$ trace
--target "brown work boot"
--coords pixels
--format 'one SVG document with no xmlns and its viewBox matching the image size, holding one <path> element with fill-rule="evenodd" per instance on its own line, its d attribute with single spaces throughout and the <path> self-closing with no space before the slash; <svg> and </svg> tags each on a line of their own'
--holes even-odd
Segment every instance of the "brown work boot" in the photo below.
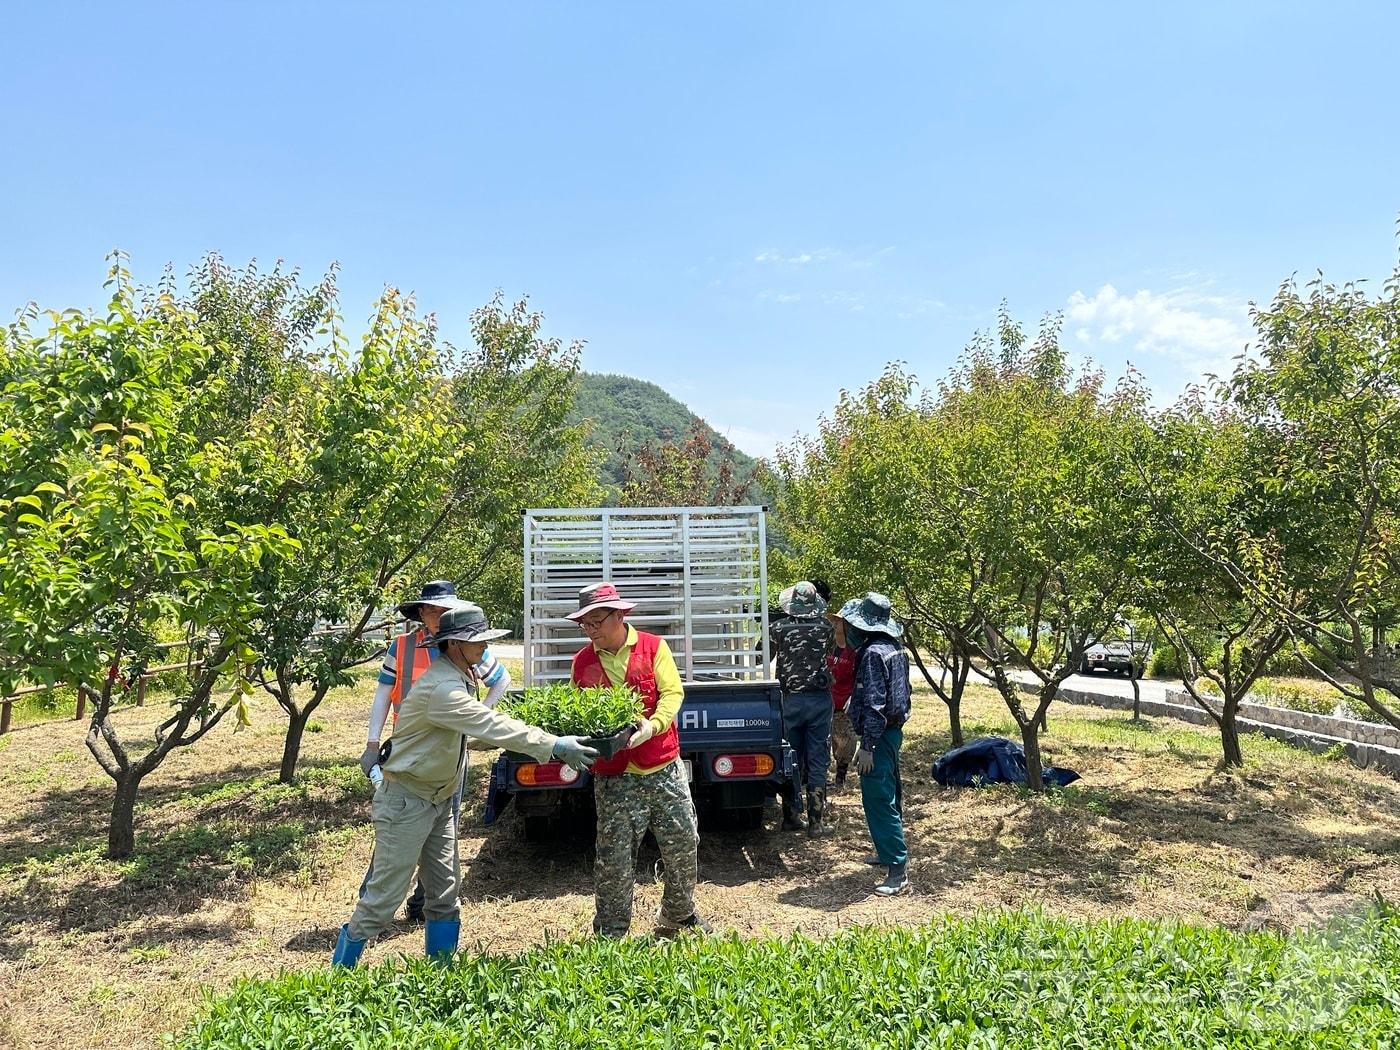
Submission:
<svg viewBox="0 0 1400 1050">
<path fill-rule="evenodd" d="M 828 813 L 825 789 L 808 789 L 806 797 L 807 801 L 808 819 L 807 832 L 810 837 L 819 837 L 831 834 L 835 830 L 828 821 Z"/>
</svg>

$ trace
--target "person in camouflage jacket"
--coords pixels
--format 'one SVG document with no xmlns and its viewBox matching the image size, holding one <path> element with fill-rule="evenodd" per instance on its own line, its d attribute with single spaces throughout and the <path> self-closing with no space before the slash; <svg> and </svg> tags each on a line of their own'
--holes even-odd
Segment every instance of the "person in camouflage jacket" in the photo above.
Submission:
<svg viewBox="0 0 1400 1050">
<path fill-rule="evenodd" d="M 832 706 L 829 692 L 831 680 L 825 657 L 833 644 L 834 630 L 825 615 L 826 603 L 812 582 L 802 581 L 782 592 L 779 604 L 786 617 L 770 625 L 770 645 L 776 661 L 776 677 L 783 691 L 784 732 L 797 762 L 797 788 L 806 787 L 807 833 L 815 838 L 833 830 L 827 821 L 826 783 L 829 765 Z M 792 830 L 803 827 L 791 800 L 784 798 L 784 829 Z"/>
</svg>

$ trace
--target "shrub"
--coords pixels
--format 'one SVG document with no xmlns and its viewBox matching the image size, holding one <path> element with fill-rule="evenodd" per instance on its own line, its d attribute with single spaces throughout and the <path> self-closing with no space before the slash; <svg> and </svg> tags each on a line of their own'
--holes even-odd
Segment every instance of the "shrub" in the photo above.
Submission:
<svg viewBox="0 0 1400 1050">
<path fill-rule="evenodd" d="M 798 936 L 771 940 L 695 939 L 672 943 L 592 939 L 547 945 L 511 956 L 462 955 L 447 969 L 416 959 L 371 970 L 319 970 L 242 983 L 216 1001 L 176 1046 L 284 1048 L 348 1046 L 439 1047 L 761 1047 L 766 1048 L 973 1047 L 1012 1050 L 1052 1047 L 1387 1047 L 1400 1025 L 1400 917 L 1379 911 L 1346 927 L 1286 936 L 1132 920 L 1083 924 L 1030 912 L 993 913 L 919 928 L 856 928 L 820 942 Z"/>
<path fill-rule="evenodd" d="M 1310 677 L 1316 674 L 1308 662 L 1329 671 L 1335 667 L 1335 659 L 1324 651 L 1305 643 L 1301 647 L 1301 654 L 1295 646 L 1286 646 L 1273 655 L 1266 663 L 1264 673 L 1270 676 L 1287 676 Z"/>
<path fill-rule="evenodd" d="M 530 688 L 509 697 L 501 706 L 511 715 L 556 735 L 599 735 L 618 730 L 637 721 L 642 715 L 641 698 L 627 686 L 579 687 L 564 682 L 547 686 Z"/>
<path fill-rule="evenodd" d="M 1146 666 L 1146 673 L 1148 677 L 1181 678 L 1182 661 L 1178 650 L 1169 645 L 1163 645 L 1153 650 Z"/>
<path fill-rule="evenodd" d="M 1193 683 L 1195 690 L 1203 695 L 1220 696 L 1222 691 L 1213 680 L 1208 677 L 1203 675 L 1195 679 Z"/>
<path fill-rule="evenodd" d="M 1256 684 L 1250 699 L 1268 705 L 1316 714 L 1333 715 L 1342 698 L 1335 688 L 1324 682 L 1302 681 L 1277 681 L 1261 678 Z"/>
</svg>

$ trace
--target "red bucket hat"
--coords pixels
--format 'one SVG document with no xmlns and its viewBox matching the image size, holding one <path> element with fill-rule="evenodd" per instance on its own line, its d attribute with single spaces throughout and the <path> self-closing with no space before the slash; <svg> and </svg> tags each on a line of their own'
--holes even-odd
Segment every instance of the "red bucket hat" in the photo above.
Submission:
<svg viewBox="0 0 1400 1050">
<path fill-rule="evenodd" d="M 566 614 L 566 618 L 575 622 L 591 611 L 601 608 L 617 609 L 627 611 L 635 608 L 636 603 L 623 600 L 615 586 L 607 581 L 582 588 L 579 593 L 579 608 L 572 613 Z"/>
</svg>

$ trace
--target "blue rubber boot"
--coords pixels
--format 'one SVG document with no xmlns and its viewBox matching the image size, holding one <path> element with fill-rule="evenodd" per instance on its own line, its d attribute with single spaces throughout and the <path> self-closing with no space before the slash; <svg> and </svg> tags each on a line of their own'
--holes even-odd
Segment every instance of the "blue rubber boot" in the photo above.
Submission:
<svg viewBox="0 0 1400 1050">
<path fill-rule="evenodd" d="M 352 969 L 356 965 L 367 943 L 365 940 L 354 940 L 349 937 L 348 924 L 341 927 L 331 962 L 332 967 L 339 966 Z"/>
<path fill-rule="evenodd" d="M 427 920 L 425 924 L 425 953 L 428 958 L 438 962 L 447 962 L 458 947 L 461 925 L 460 920 Z"/>
</svg>

